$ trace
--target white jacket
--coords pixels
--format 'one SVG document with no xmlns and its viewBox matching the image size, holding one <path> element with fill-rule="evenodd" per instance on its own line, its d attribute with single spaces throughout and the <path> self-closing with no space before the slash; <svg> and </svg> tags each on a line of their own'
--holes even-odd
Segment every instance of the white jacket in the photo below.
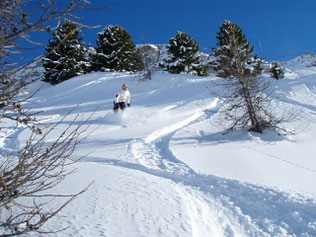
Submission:
<svg viewBox="0 0 316 237">
<path fill-rule="evenodd" d="M 121 90 L 120 92 L 116 94 L 115 103 L 126 102 L 128 104 L 130 104 L 130 92 L 127 90 Z"/>
</svg>

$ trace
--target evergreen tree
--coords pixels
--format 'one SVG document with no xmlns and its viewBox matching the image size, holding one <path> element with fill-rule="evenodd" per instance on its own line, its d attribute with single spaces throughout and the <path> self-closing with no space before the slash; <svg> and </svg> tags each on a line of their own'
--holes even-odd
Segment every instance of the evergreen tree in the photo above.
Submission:
<svg viewBox="0 0 316 237">
<path fill-rule="evenodd" d="M 103 29 L 103 31 L 98 33 L 97 44 L 97 54 L 93 57 L 93 61 L 92 70 L 97 71 L 104 71 L 108 69 L 115 71 L 139 71 L 143 69 L 142 61 L 140 53 L 136 48 L 135 44 L 131 41 L 131 37 L 129 33 L 123 28 L 117 25 L 110 25 Z"/>
<path fill-rule="evenodd" d="M 214 49 L 215 57 L 216 57 L 217 75 L 223 78 L 219 83 L 222 86 L 226 88 L 228 92 L 225 97 L 227 98 L 228 105 L 224 111 L 225 115 L 232 123 L 231 129 L 249 127 L 249 130 L 261 133 L 265 128 L 272 127 L 277 128 L 277 125 L 281 120 L 274 117 L 270 110 L 270 101 L 268 97 L 269 93 L 269 83 L 257 76 L 261 73 L 261 60 L 257 59 L 253 54 L 253 47 L 250 47 L 250 41 L 247 41 L 245 36 L 239 26 L 229 21 L 224 21 L 220 27 L 220 31 L 217 35 L 217 41 L 218 48 Z"/>
<path fill-rule="evenodd" d="M 46 72 L 44 81 L 48 82 L 54 85 L 64 81 L 73 77 L 79 75 L 83 74 L 88 64 L 84 60 L 84 49 L 82 41 L 82 37 L 79 36 L 80 32 L 78 28 L 77 24 L 68 19 L 66 19 L 62 25 L 58 27 L 56 31 L 53 34 L 53 39 L 49 40 L 48 44 L 45 49 L 47 53 L 45 56 L 43 65 Z"/>
<path fill-rule="evenodd" d="M 284 77 L 284 71 L 277 62 L 273 62 L 271 65 L 271 67 L 269 71 L 271 72 L 271 74 L 272 78 L 278 79 L 276 80 L 283 79 Z"/>
<path fill-rule="evenodd" d="M 258 76 L 261 72 L 261 66 L 260 68 L 261 61 L 254 56 L 253 55 L 253 47 L 250 46 L 250 41 L 248 42 L 240 27 L 238 25 L 226 20 L 222 24 L 220 27 L 220 30 L 216 37 L 217 39 L 217 44 L 218 48 L 214 49 L 214 54 L 216 58 L 215 68 L 217 72 L 217 76 L 222 77 L 238 76 L 241 75 L 248 78 Z"/>
<path fill-rule="evenodd" d="M 167 71 L 176 74 L 180 74 L 181 72 L 190 73 L 197 75 L 204 75 L 205 72 L 200 64 L 200 59 L 197 55 L 199 49 L 199 45 L 197 41 L 193 40 L 190 36 L 183 32 L 178 31 L 174 37 L 170 38 L 169 43 L 168 51 L 172 58 L 166 60 L 167 66 Z"/>
</svg>

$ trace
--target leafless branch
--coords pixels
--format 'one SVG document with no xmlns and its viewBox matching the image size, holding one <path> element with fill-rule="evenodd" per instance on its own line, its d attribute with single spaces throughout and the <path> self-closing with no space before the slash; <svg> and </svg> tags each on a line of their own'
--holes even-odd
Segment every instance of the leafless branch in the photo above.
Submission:
<svg viewBox="0 0 316 237">
<path fill-rule="evenodd" d="M 1 138 L 8 139 L 8 135 L 14 133 L 21 125 L 28 131 L 29 137 L 23 146 L 12 147 L 8 151 L 0 147 L 0 236 L 11 236 L 24 235 L 32 231 L 44 234 L 49 233 L 42 230 L 42 225 L 55 216 L 74 199 L 87 190 L 91 184 L 74 194 L 52 194 L 51 189 L 60 183 L 69 175 L 77 171 L 71 157 L 77 145 L 92 132 L 88 124 L 90 117 L 83 119 L 77 115 L 72 121 L 66 121 L 75 110 L 71 111 L 55 124 L 45 126 L 38 121 L 37 117 L 38 113 L 25 105 L 34 95 L 37 91 L 29 95 L 23 93 L 29 84 L 33 82 L 30 78 L 34 69 L 22 76 L 17 75 L 30 64 L 17 68 L 11 55 L 22 52 L 26 49 L 19 44 L 22 39 L 33 45 L 39 45 L 32 37 L 33 32 L 50 32 L 55 27 L 48 24 L 58 24 L 58 20 L 67 16 L 79 19 L 76 15 L 77 11 L 87 10 L 90 3 L 86 0 L 78 0 L 70 1 L 66 7 L 59 8 L 56 0 L 33 1 L 29 0 L 7 0 L 0 2 L 0 121 L 1 125 L 0 134 Z M 47 142 L 48 138 L 67 122 L 68 124 L 52 142 Z M 60 199 L 64 201 L 58 206 L 48 205 L 48 199 Z M 16 124 L 7 131 L 2 131 L 8 124 L 12 124 L 12 120 Z M 106 6 L 99 9 L 90 8 L 90 10 L 103 10 L 111 6 Z M 78 23 L 79 27 L 90 27 L 83 24 Z M 37 58 L 32 63 L 41 59 Z"/>
</svg>

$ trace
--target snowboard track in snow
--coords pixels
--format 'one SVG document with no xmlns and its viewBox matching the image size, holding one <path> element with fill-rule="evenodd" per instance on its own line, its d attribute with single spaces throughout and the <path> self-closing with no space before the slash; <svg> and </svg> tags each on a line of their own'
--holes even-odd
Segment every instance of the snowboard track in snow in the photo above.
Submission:
<svg viewBox="0 0 316 237">
<path fill-rule="evenodd" d="M 195 213 L 193 219 L 198 219 L 202 221 L 201 216 L 196 216 L 202 211 L 197 211 L 197 200 L 205 206 L 204 212 L 218 212 L 219 205 L 226 217 L 230 222 L 223 231 L 224 236 L 230 236 L 233 228 L 239 228 L 248 236 L 300 236 L 304 234 L 307 236 L 316 236 L 316 221 L 315 223 L 316 204 L 315 200 L 298 195 L 294 196 L 276 189 L 252 184 L 243 183 L 236 180 L 231 180 L 215 176 L 198 174 L 187 165 L 179 160 L 173 154 L 169 147 L 169 144 L 176 131 L 197 121 L 204 114 L 198 114 L 182 121 L 173 126 L 169 126 L 158 130 L 143 139 L 134 139 L 129 143 L 126 155 L 136 160 L 139 164 L 131 163 L 113 159 L 100 161 L 101 162 L 138 171 L 161 178 L 170 180 L 175 183 L 182 185 L 184 187 L 178 190 L 181 196 L 186 198 L 188 208 L 194 208 L 188 212 Z M 188 199 L 188 193 L 185 189 L 189 189 L 192 196 Z M 194 234 L 194 221 L 192 228 L 192 232 L 193 236 L 199 236 Z M 241 226 L 235 226 L 231 223 L 239 223 Z M 204 224 L 208 227 L 208 222 Z"/>
</svg>

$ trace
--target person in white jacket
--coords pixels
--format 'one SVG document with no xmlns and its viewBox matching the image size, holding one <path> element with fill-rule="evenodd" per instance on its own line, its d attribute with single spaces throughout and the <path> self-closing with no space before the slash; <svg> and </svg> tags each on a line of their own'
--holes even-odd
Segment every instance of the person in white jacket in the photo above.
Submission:
<svg viewBox="0 0 316 237">
<path fill-rule="evenodd" d="M 129 92 L 127 84 L 124 83 L 122 86 L 122 90 L 118 93 L 116 94 L 115 101 L 113 101 L 114 105 L 113 111 L 116 112 L 120 109 L 123 110 L 125 109 L 126 105 L 126 103 L 129 108 L 130 106 L 130 92 Z"/>
</svg>

